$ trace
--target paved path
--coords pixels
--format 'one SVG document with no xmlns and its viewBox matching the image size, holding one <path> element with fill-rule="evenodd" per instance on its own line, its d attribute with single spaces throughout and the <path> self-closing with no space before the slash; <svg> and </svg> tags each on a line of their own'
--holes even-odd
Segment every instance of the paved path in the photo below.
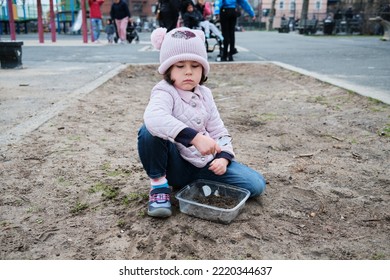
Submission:
<svg viewBox="0 0 390 280">
<path fill-rule="evenodd" d="M 276 61 L 292 69 L 298 70 L 305 74 L 310 75 L 325 81 L 348 89 L 363 95 L 372 97 L 380 100 L 390 105 L 390 42 L 380 41 L 378 36 L 304 36 L 294 33 L 283 34 L 272 32 L 257 32 L 257 35 L 252 35 L 251 32 L 237 33 L 238 45 L 244 45 L 249 51 L 241 56 L 246 60 L 260 59 L 267 61 Z"/>
<path fill-rule="evenodd" d="M 140 44 L 118 45 L 83 43 L 81 36 L 67 35 L 58 35 L 56 44 L 50 41 L 50 34 L 46 34 L 45 43 L 39 43 L 37 34 L 17 35 L 17 40 L 23 41 L 23 69 L 0 69 L 0 146 L 15 142 L 65 108 L 78 97 L 91 91 L 119 72 L 128 64 L 158 63 L 158 53 L 150 45 L 150 33 L 140 33 Z M 249 32 L 237 32 L 237 45 L 239 52 L 235 57 L 236 62 L 258 62 L 271 61 L 285 67 L 356 92 L 363 95 L 372 97 L 390 104 L 390 42 L 379 41 L 379 37 L 340 37 L 304 36 L 292 33 L 284 34 L 269 32 L 247 31 Z M 25 93 L 14 97 L 13 89 L 20 87 L 26 88 Z M 213 64 L 218 51 L 209 54 L 209 59 Z M 10 40 L 2 35 L 1 40 Z"/>
</svg>

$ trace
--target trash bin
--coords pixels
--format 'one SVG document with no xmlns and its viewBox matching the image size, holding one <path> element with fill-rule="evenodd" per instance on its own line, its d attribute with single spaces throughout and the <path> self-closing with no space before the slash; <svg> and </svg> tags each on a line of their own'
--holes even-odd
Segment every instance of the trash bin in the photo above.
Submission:
<svg viewBox="0 0 390 280">
<path fill-rule="evenodd" d="M 1 68 L 4 69 L 17 68 L 21 68 L 22 66 L 22 48 L 23 42 L 19 41 L 20 42 L 13 41 L 5 42 L 1 41 L 0 44 L 0 58 Z"/>
<path fill-rule="evenodd" d="M 324 22 L 323 31 L 324 35 L 332 35 L 333 33 L 334 26 L 335 24 L 333 20 L 328 20 L 327 18 Z"/>
</svg>

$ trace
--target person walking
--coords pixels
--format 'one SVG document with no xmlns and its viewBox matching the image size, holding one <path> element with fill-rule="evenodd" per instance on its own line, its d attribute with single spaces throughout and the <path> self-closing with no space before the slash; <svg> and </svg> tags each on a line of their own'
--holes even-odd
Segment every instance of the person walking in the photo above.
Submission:
<svg viewBox="0 0 390 280">
<path fill-rule="evenodd" d="M 115 27 L 113 23 L 112 19 L 107 19 L 106 23 L 105 30 L 107 36 L 107 40 L 109 44 L 113 44 L 114 42 L 115 31 Z"/>
<path fill-rule="evenodd" d="M 167 29 L 167 32 L 177 27 L 177 23 L 179 18 L 179 14 L 181 7 L 181 0 L 159 0 L 160 2 L 159 22 L 159 26 Z"/>
<path fill-rule="evenodd" d="M 239 6 L 243 8 L 245 12 L 247 12 L 254 21 L 255 19 L 255 14 L 253 9 L 247 0 L 216 0 L 215 5 L 215 14 L 220 21 L 222 34 L 224 38 L 223 45 L 223 49 L 221 57 L 221 61 L 233 61 L 233 55 L 238 52 L 235 47 L 235 29 L 237 21 L 237 17 L 239 12 Z"/>
<path fill-rule="evenodd" d="M 102 27 L 102 16 L 100 8 L 104 2 L 104 0 L 88 0 L 89 5 L 90 9 L 90 15 L 92 31 L 92 42 L 100 43 L 99 42 L 100 32 L 103 28 Z"/>
<path fill-rule="evenodd" d="M 126 44 L 126 31 L 129 20 L 131 16 L 128 6 L 124 1 L 125 0 L 113 0 L 113 3 L 111 7 L 110 13 L 111 19 L 113 19 L 117 28 L 118 35 L 119 39 L 118 42 L 124 44 Z"/>
</svg>

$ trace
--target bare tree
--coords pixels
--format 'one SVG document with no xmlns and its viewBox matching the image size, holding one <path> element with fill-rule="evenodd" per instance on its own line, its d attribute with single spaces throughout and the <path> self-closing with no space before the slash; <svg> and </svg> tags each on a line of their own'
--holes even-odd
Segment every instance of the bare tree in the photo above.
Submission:
<svg viewBox="0 0 390 280">
<path fill-rule="evenodd" d="M 269 23 L 268 26 L 267 31 L 272 31 L 273 27 L 273 23 L 275 15 L 275 8 L 276 0 L 272 0 L 271 9 L 270 8 L 269 20 L 268 18 Z"/>
<path fill-rule="evenodd" d="M 309 0 L 303 0 L 302 7 L 301 16 L 299 25 L 301 28 L 305 28 L 307 24 L 308 16 L 308 14 Z"/>
</svg>

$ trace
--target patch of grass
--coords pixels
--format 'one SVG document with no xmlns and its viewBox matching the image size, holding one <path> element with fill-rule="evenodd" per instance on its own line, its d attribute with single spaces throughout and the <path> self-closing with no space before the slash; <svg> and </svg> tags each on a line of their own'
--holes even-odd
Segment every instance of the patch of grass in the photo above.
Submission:
<svg viewBox="0 0 390 280">
<path fill-rule="evenodd" d="M 79 201 L 77 201 L 75 205 L 74 205 L 70 211 L 72 214 L 76 214 L 80 213 L 84 210 L 90 207 L 88 205 L 87 203 L 83 203 Z"/>
<path fill-rule="evenodd" d="M 119 169 L 117 168 L 113 170 L 111 170 L 111 165 L 108 161 L 101 166 L 101 169 L 106 172 L 107 176 L 114 177 L 120 176 L 123 175 L 128 175 L 131 173 L 129 172 L 131 171 L 120 168 Z"/>
<path fill-rule="evenodd" d="M 111 168 L 111 164 L 109 162 L 105 162 L 107 163 L 104 163 L 101 167 L 102 170 L 106 171 L 110 169 Z"/>
<path fill-rule="evenodd" d="M 75 135 L 71 135 L 73 136 L 69 136 L 68 139 L 68 140 L 75 141 L 80 141 L 81 140 L 81 136 Z"/>
<path fill-rule="evenodd" d="M 0 223 L 1 227 L 5 227 L 9 225 L 10 223 L 6 221 L 1 221 Z"/>
<path fill-rule="evenodd" d="M 369 110 L 373 112 L 383 112 L 387 110 L 388 108 L 387 104 L 386 104 L 379 100 L 369 97 L 368 98 L 369 102 L 370 100 L 370 105 L 373 105 L 369 107 Z"/>
<path fill-rule="evenodd" d="M 385 127 L 380 130 L 378 134 L 381 136 L 388 137 L 390 137 L 390 123 L 389 123 L 385 125 Z"/>
<path fill-rule="evenodd" d="M 45 209 L 38 206 L 31 206 L 27 209 L 27 213 L 36 213 L 41 212 Z"/>
<path fill-rule="evenodd" d="M 22 200 L 15 200 L 14 203 L 15 206 L 22 206 L 24 203 L 24 201 Z"/>
<path fill-rule="evenodd" d="M 139 210 L 137 214 L 138 217 L 142 218 L 146 217 L 147 213 L 145 209 L 141 209 L 143 210 Z"/>
<path fill-rule="evenodd" d="M 63 177 L 59 177 L 57 180 L 59 184 L 63 185 L 64 186 L 68 186 L 72 184 Z"/>
<path fill-rule="evenodd" d="M 384 103 L 382 101 L 375 99 L 371 97 L 368 97 L 368 100 L 372 103 L 376 104 L 377 105 L 381 104 L 382 106 Z"/>
<path fill-rule="evenodd" d="M 315 103 L 325 106 L 329 107 L 331 102 L 332 101 L 328 100 L 325 96 L 311 96 L 307 98 L 307 102 L 311 103 Z"/>
<path fill-rule="evenodd" d="M 121 175 L 123 173 L 119 170 L 111 170 L 113 171 L 109 171 L 108 170 L 107 175 L 111 177 L 116 177 Z"/>
<path fill-rule="evenodd" d="M 354 138 L 350 140 L 350 143 L 353 144 L 358 144 L 358 141 Z"/>
<path fill-rule="evenodd" d="M 148 199 L 148 194 L 146 193 L 131 193 L 125 197 L 123 201 L 123 202 L 125 205 L 129 205 L 132 201 L 140 201 Z"/>
<path fill-rule="evenodd" d="M 338 111 L 342 110 L 343 106 L 350 100 L 353 95 L 357 95 L 355 93 L 351 91 L 347 91 L 347 94 L 336 95 L 332 96 L 322 96 L 308 97 L 307 101 L 312 103 L 316 103 Z"/>
<path fill-rule="evenodd" d="M 102 192 L 102 196 L 106 199 L 113 199 L 118 196 L 118 191 L 117 189 L 113 187 L 108 185 L 101 182 L 99 182 L 97 183 L 89 189 L 88 193 L 93 193 Z"/>
<path fill-rule="evenodd" d="M 386 254 L 381 253 L 377 253 L 373 255 L 371 259 L 374 260 L 383 260 L 387 259 L 385 255 Z"/>
<path fill-rule="evenodd" d="M 385 109 L 380 107 L 371 107 L 368 109 L 372 112 L 381 112 L 385 111 Z"/>
<path fill-rule="evenodd" d="M 328 102 L 325 97 L 321 96 L 316 96 L 314 99 L 314 103 L 318 103 L 322 105 L 327 105 L 328 103 Z"/>
<path fill-rule="evenodd" d="M 121 228 L 123 228 L 125 225 L 125 221 L 123 219 L 119 219 L 117 222 L 117 226 Z"/>
<path fill-rule="evenodd" d="M 264 122 L 275 120 L 277 118 L 277 114 L 273 113 L 263 113 L 265 114 L 261 114 L 257 115 L 257 120 Z"/>
</svg>

